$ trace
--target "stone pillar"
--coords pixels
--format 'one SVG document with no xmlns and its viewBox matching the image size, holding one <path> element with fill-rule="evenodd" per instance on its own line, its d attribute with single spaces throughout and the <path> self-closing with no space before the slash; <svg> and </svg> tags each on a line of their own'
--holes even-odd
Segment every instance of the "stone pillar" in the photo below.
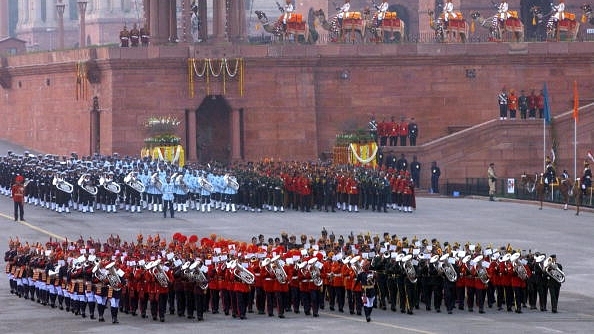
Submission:
<svg viewBox="0 0 594 334">
<path fill-rule="evenodd" d="M 214 0 L 213 13 L 213 31 L 215 42 L 221 42 L 225 41 L 225 24 L 226 12 L 225 1 L 221 0 Z"/>
<path fill-rule="evenodd" d="M 42 19 L 42 0 L 35 0 L 32 10 L 34 11 L 33 15 L 34 19 L 33 24 L 34 27 L 39 27 L 44 25 L 44 23 Z"/>
<path fill-rule="evenodd" d="M 207 7 L 207 1 L 205 0 L 198 0 L 198 7 L 200 19 L 202 23 L 200 30 L 200 38 L 204 41 L 206 41 L 208 37 L 208 28 Z"/>
<path fill-rule="evenodd" d="M 170 0 L 150 0 L 150 23 L 149 23 L 151 38 L 151 44 L 157 45 L 166 43 L 169 41 L 170 25 Z"/>
<path fill-rule="evenodd" d="M 232 109 L 231 112 L 231 161 L 237 161 L 241 160 L 241 142 L 240 133 L 241 135 L 240 128 L 240 113 L 239 109 Z"/>
<path fill-rule="evenodd" d="M 198 161 L 196 140 L 197 136 L 197 129 L 196 125 L 197 111 L 196 109 L 188 109 L 188 124 L 186 124 L 188 133 L 188 141 L 190 141 L 186 143 L 186 161 Z"/>
<path fill-rule="evenodd" d="M 246 39 L 246 29 L 245 6 L 245 1 L 232 1 L 229 15 L 228 28 L 229 39 L 233 42 L 240 42 Z"/>
<path fill-rule="evenodd" d="M 151 33 L 150 20 L 151 15 L 150 4 L 151 1 L 149 0 L 143 0 L 144 16 L 144 24 L 146 28 L 147 30 L 148 28 L 149 33 Z"/>
<path fill-rule="evenodd" d="M 9 17 L 8 0 L 0 0 L 0 39 L 3 39 L 9 36 Z"/>
<path fill-rule="evenodd" d="M 65 3 L 62 2 L 62 0 L 58 0 L 60 1 L 56 4 L 56 12 L 58 20 L 58 49 L 62 51 L 65 47 L 65 42 L 64 23 L 64 19 Z"/>
<path fill-rule="evenodd" d="M 80 35 L 79 48 L 83 48 L 86 47 L 86 11 L 87 1 L 85 0 L 78 0 L 77 3 L 79 12 L 80 30 Z"/>
<path fill-rule="evenodd" d="M 177 22 L 176 1 L 174 0 L 168 0 L 169 4 L 169 41 L 172 42 L 177 42 L 179 39 L 177 32 Z"/>
</svg>

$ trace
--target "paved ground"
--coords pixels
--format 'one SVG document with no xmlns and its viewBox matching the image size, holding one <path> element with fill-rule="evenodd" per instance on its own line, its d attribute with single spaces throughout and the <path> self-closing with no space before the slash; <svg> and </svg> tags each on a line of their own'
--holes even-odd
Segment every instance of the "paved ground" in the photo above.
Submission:
<svg viewBox="0 0 594 334">
<path fill-rule="evenodd" d="M 534 203 L 490 202 L 483 199 L 442 198 L 436 197 L 418 199 L 418 209 L 414 214 L 362 212 L 358 213 L 290 212 L 282 213 L 231 213 L 215 212 L 207 216 L 196 212 L 177 215 L 175 219 L 164 219 L 158 214 L 145 212 L 140 214 L 125 213 L 109 214 L 60 214 L 36 207 L 26 206 L 26 222 L 13 222 L 11 199 L 0 196 L 0 224 L 3 230 L 0 240 L 0 249 L 5 249 L 10 237 L 18 236 L 23 240 L 46 242 L 50 235 L 73 239 L 81 236 L 105 239 L 112 233 L 117 233 L 124 239 L 133 241 L 138 233 L 149 234 L 159 233 L 170 238 L 173 233 L 196 234 L 200 237 L 215 233 L 224 237 L 247 241 L 254 235 L 277 236 L 282 232 L 319 236 L 322 227 L 337 234 L 361 233 L 382 234 L 386 232 L 422 238 L 437 238 L 441 241 L 477 242 L 498 246 L 511 243 L 514 248 L 537 250 L 557 254 L 558 261 L 564 265 L 567 281 L 562 287 L 558 314 L 527 311 L 520 315 L 488 309 L 485 315 L 458 311 L 451 315 L 420 310 L 412 316 L 378 310 L 373 311 L 371 323 L 366 323 L 363 317 L 345 315 L 325 310 L 318 319 L 290 313 L 285 320 L 249 314 L 246 321 L 234 320 L 223 315 L 207 315 L 206 321 L 200 323 L 169 316 L 164 324 L 122 314 L 117 329 L 121 331 L 163 333 L 174 331 L 249 332 L 271 331 L 301 333 L 325 331 L 351 333 L 367 330 L 372 332 L 387 331 L 402 333 L 591 333 L 594 326 L 594 272 L 593 213 L 587 211 L 576 217 L 572 211 L 564 211 L 557 207 L 545 207 L 541 212 Z M 114 325 L 84 319 L 10 295 L 6 276 L 0 279 L 0 331 L 7 333 L 22 333 L 105 332 L 114 330 Z M 5 151 L 0 144 L 0 153 Z"/>
</svg>

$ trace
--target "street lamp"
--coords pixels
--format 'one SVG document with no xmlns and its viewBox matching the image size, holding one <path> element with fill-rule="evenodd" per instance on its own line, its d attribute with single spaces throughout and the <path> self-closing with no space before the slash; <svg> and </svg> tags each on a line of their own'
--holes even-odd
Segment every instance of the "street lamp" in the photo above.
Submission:
<svg viewBox="0 0 594 334">
<path fill-rule="evenodd" d="M 84 0 L 78 0 L 77 3 L 79 12 L 80 24 L 80 41 L 79 45 L 81 48 L 86 47 L 86 42 L 85 21 L 85 17 L 87 5 L 88 1 Z"/>
<path fill-rule="evenodd" d="M 58 34 L 59 34 L 58 41 L 58 49 L 62 50 L 63 48 L 64 50 L 64 23 L 63 18 L 66 4 L 62 3 L 62 0 L 58 0 L 60 1 L 56 4 L 56 9 L 58 16 L 59 21 Z"/>
</svg>

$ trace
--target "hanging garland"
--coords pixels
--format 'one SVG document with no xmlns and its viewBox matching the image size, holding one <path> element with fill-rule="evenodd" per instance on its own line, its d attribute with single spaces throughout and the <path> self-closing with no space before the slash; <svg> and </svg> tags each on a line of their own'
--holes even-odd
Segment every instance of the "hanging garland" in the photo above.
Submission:
<svg viewBox="0 0 594 334">
<path fill-rule="evenodd" d="M 85 62 L 77 62 L 76 65 L 76 78 L 75 99 L 77 100 L 86 98 L 87 92 L 87 67 Z"/>
<path fill-rule="evenodd" d="M 233 60 L 225 58 L 217 59 L 206 58 L 201 60 L 194 58 L 188 58 L 188 85 L 189 95 L 192 99 L 194 96 L 194 87 L 195 81 L 194 76 L 205 79 L 206 85 L 206 95 L 210 95 L 210 83 L 211 77 L 216 78 L 221 77 L 223 95 L 226 95 L 226 88 L 227 78 L 238 78 L 239 86 L 239 92 L 240 96 L 243 96 L 244 72 L 244 63 L 242 58 L 236 58 L 233 65 Z"/>
<path fill-rule="evenodd" d="M 356 151 L 355 143 L 351 143 L 349 146 L 351 151 L 353 155 L 356 159 L 359 162 L 363 164 L 367 164 L 374 160 L 378 151 L 378 147 L 377 145 L 373 145 L 373 151 L 369 158 L 365 159 L 361 158 Z"/>
</svg>

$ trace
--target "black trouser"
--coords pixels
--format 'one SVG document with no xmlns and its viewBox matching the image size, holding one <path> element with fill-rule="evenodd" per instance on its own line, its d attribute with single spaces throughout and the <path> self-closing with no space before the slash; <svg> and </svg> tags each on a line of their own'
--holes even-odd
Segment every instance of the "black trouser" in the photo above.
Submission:
<svg viewBox="0 0 594 334">
<path fill-rule="evenodd" d="M 545 279 L 541 279 L 541 281 L 537 283 L 537 287 L 538 295 L 540 310 L 542 311 L 546 310 L 547 303 L 547 299 L 548 295 L 547 296 L 548 287 L 548 283 Z"/>
<path fill-rule="evenodd" d="M 558 301 L 560 289 L 560 285 L 556 282 L 549 282 L 548 286 L 551 299 L 551 309 L 554 313 L 555 312 L 557 311 Z"/>
<path fill-rule="evenodd" d="M 19 218 L 19 214 L 20 215 L 20 219 L 21 221 L 24 220 L 24 209 L 23 202 L 14 201 L 14 219 L 16 222 Z"/>
<path fill-rule="evenodd" d="M 169 210 L 171 219 L 172 218 L 174 218 L 174 209 L 173 202 L 170 200 L 164 200 L 164 206 L 163 211 L 164 217 L 165 219 L 167 215 L 167 211 Z"/>
</svg>

